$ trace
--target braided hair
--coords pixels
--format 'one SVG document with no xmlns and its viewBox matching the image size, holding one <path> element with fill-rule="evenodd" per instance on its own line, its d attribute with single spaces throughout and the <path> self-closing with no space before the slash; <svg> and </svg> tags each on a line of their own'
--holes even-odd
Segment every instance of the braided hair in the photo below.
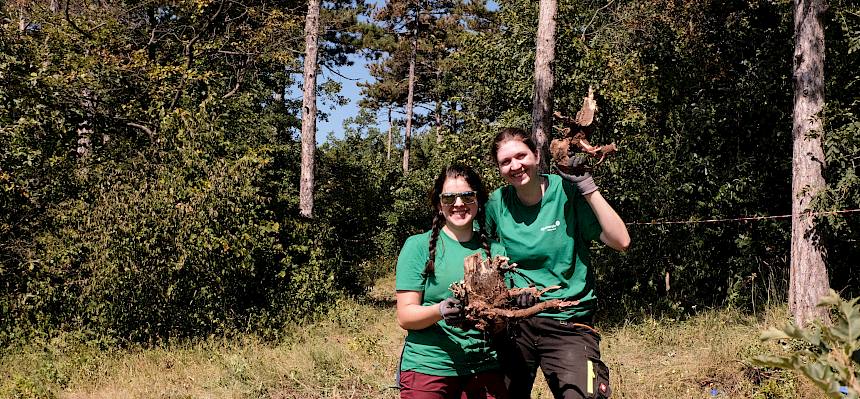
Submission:
<svg viewBox="0 0 860 399">
<path fill-rule="evenodd" d="M 446 220 L 441 210 L 440 196 L 447 178 L 463 178 L 477 195 L 477 211 L 476 218 L 479 229 L 477 233 L 481 242 L 482 247 L 490 258 L 490 246 L 484 226 L 485 212 L 485 205 L 488 199 L 488 194 L 479 175 L 471 168 L 465 165 L 453 164 L 444 168 L 436 178 L 430 196 L 431 206 L 434 214 L 429 245 L 429 256 L 423 273 L 425 277 L 435 276 L 435 258 L 438 239 L 441 229 L 445 226 Z"/>
</svg>

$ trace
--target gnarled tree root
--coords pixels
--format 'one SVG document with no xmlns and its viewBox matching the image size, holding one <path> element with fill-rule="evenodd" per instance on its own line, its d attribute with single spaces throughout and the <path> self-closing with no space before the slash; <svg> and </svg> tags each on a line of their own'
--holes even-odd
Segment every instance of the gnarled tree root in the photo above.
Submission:
<svg viewBox="0 0 860 399">
<path fill-rule="evenodd" d="M 556 111 L 553 116 L 562 122 L 563 127 L 556 128 L 557 132 L 556 138 L 550 141 L 550 154 L 554 164 L 561 172 L 576 175 L 581 175 L 586 172 L 591 172 L 605 160 L 606 156 L 617 151 L 617 146 L 613 143 L 600 146 L 596 146 L 589 143 L 588 138 L 594 130 L 593 120 L 597 110 L 597 105 L 592 88 L 589 87 L 588 95 L 583 98 L 582 108 L 577 113 L 575 118 L 564 115 Z M 569 167 L 571 157 L 578 153 L 583 153 L 598 160 L 590 165 L 583 163 L 574 169 Z"/>
<path fill-rule="evenodd" d="M 550 309 L 558 309 L 578 305 L 580 301 L 564 301 L 560 299 L 554 299 L 540 302 L 528 308 L 518 309 L 510 309 L 495 307 L 490 307 L 485 303 L 481 301 L 475 301 L 470 305 L 477 309 L 480 316 L 492 318 L 521 319 L 529 317 Z"/>
<path fill-rule="evenodd" d="M 473 255 L 466 258 L 464 262 L 464 281 L 455 283 L 450 286 L 453 295 L 464 303 L 465 320 L 459 325 L 464 328 L 472 328 L 491 333 L 495 333 L 502 330 L 508 323 L 532 316 L 551 309 L 559 309 L 577 305 L 580 301 L 566 301 L 559 299 L 554 299 L 538 303 L 528 308 L 516 308 L 515 299 L 523 293 L 529 293 L 535 297 L 539 298 L 544 294 L 562 287 L 552 286 L 541 289 L 536 287 L 512 288 L 506 288 L 504 281 L 504 273 L 515 272 L 516 264 L 507 264 L 507 258 L 501 257 L 496 257 L 492 259 L 482 259 L 480 255 Z"/>
</svg>

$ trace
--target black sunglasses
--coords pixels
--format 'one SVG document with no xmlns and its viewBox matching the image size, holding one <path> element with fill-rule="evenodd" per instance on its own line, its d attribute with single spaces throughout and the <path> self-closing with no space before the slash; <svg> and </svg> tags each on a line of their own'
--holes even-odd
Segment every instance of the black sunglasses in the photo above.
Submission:
<svg viewBox="0 0 860 399">
<path fill-rule="evenodd" d="M 473 204 L 477 202 L 477 193 L 474 191 L 466 191 L 464 192 L 455 192 L 443 193 L 439 195 L 440 201 L 442 205 L 453 205 L 456 201 L 457 197 L 461 199 L 463 204 Z"/>
</svg>

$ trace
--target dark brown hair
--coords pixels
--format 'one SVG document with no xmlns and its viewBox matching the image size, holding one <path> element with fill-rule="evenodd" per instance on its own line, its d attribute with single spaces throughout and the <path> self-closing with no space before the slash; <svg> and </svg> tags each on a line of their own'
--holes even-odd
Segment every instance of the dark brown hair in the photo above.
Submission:
<svg viewBox="0 0 860 399">
<path fill-rule="evenodd" d="M 430 199 L 434 216 L 432 224 L 432 230 L 429 245 L 429 256 L 423 273 L 426 278 L 435 275 L 435 260 L 436 246 L 440 232 L 445 223 L 445 219 L 441 212 L 441 205 L 439 196 L 442 192 L 445 181 L 450 178 L 463 177 L 471 189 L 477 193 L 477 213 L 475 218 L 479 228 L 478 232 L 482 246 L 488 257 L 491 256 L 489 244 L 484 226 L 485 212 L 485 205 L 488 199 L 488 194 L 479 175 L 471 168 L 465 165 L 453 164 L 444 168 L 436 178 L 430 195 Z"/>
<path fill-rule="evenodd" d="M 507 127 L 501 129 L 494 139 L 490 150 L 491 158 L 491 162 L 498 164 L 497 154 L 500 146 L 505 142 L 512 140 L 518 140 L 522 142 L 536 155 L 538 154 L 537 147 L 531 137 L 532 136 L 522 129 L 513 127 Z"/>
</svg>

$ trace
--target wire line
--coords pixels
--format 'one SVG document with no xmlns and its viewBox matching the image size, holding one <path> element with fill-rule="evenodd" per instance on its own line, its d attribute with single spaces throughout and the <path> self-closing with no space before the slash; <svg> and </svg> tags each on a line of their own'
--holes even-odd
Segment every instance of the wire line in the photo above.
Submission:
<svg viewBox="0 0 860 399">
<path fill-rule="evenodd" d="M 733 218 L 713 219 L 697 220 L 675 221 L 662 221 L 640 222 L 634 222 L 624 223 L 627 225 L 658 225 L 681 224 L 721 223 L 724 222 L 749 221 L 775 219 L 786 219 L 792 217 L 794 214 L 788 214 L 786 215 L 760 216 L 754 216 Z M 797 215 L 817 216 L 822 215 L 833 215 L 860 212 L 860 209 L 847 209 L 835 211 L 805 212 Z"/>
</svg>

